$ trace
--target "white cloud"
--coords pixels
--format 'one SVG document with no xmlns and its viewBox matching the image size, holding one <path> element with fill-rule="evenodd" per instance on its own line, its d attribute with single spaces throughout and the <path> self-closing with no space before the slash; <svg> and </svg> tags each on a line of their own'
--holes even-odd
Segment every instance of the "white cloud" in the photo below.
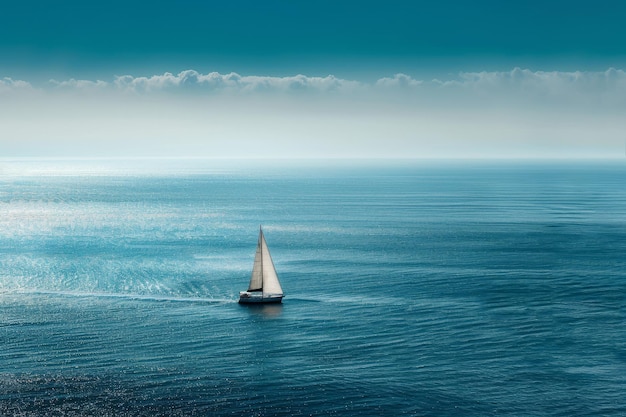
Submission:
<svg viewBox="0 0 626 417">
<path fill-rule="evenodd" d="M 412 88 L 417 87 L 423 84 L 423 81 L 414 79 L 406 74 L 399 73 L 395 74 L 393 78 L 382 78 L 376 81 L 375 85 L 378 87 L 389 88 Z"/>
<path fill-rule="evenodd" d="M 33 89 L 31 84 L 25 81 L 19 80 L 14 80 L 8 77 L 3 77 L 5 78 L 0 79 L 0 94 L 14 91 L 19 90 L 26 91 L 26 90 L 30 91 Z"/>
<path fill-rule="evenodd" d="M 575 71 L 571 72 L 555 71 L 532 71 L 528 69 L 516 68 L 510 71 L 498 72 L 465 72 L 460 74 L 460 81 L 453 81 L 449 84 L 458 84 L 467 86 L 487 88 L 496 88 L 507 87 L 527 89 L 561 91 L 566 89 L 589 90 L 608 90 L 616 88 L 626 89 L 626 71 L 611 68 L 605 71 Z"/>
<path fill-rule="evenodd" d="M 433 80 L 430 84 L 440 88 L 447 92 L 451 91 L 482 98 L 503 99 L 510 101 L 520 100 L 525 103 L 533 102 L 538 105 L 588 106 L 626 106 L 626 71 L 612 68 L 605 71 L 532 71 L 528 69 L 516 68 L 510 71 L 482 72 L 462 72 L 456 80 Z"/>
<path fill-rule="evenodd" d="M 203 74 L 193 70 L 186 70 L 176 75 L 169 73 L 147 77 L 134 77 L 130 75 L 118 76 L 113 83 L 119 90 L 139 93 L 161 91 L 168 91 L 229 92 L 249 93 L 260 92 L 325 92 L 349 90 L 357 87 L 361 84 L 356 81 L 345 80 L 337 78 L 331 75 L 324 77 L 313 77 L 302 75 L 286 77 L 256 76 L 242 76 L 236 73 L 222 74 L 215 72 Z"/>
<path fill-rule="evenodd" d="M 65 81 L 50 80 L 49 83 L 57 89 L 86 91 L 101 90 L 107 88 L 111 85 L 105 81 L 99 80 L 94 81 L 90 80 L 82 80 L 70 79 Z"/>
</svg>

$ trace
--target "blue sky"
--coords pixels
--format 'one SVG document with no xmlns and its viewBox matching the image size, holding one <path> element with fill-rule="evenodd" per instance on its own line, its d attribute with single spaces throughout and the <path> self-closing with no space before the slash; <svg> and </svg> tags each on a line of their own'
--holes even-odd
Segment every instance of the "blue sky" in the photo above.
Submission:
<svg viewBox="0 0 626 417">
<path fill-rule="evenodd" d="M 299 1 L 289 0 L 214 2 L 207 1 L 143 2 L 111 0 L 106 2 L 26 1 L 3 4 L 0 19 L 0 140 L 0 154 L 7 156 L 85 155 L 89 156 L 162 155 L 330 157 L 418 157 L 611 156 L 624 147 L 622 112 L 625 108 L 626 2 L 536 1 L 514 2 L 490 1 Z"/>
<path fill-rule="evenodd" d="M 623 27 L 626 5 L 623 1 L 526 1 L 522 2 L 441 0 L 437 1 L 310 1 L 286 0 L 217 2 L 184 0 L 175 2 L 156 0 L 149 2 L 110 0 L 106 2 L 62 1 L 25 1 L 3 3 L 0 30 L 1 71 L 14 77 L 27 70 L 44 75 L 49 72 L 77 77 L 94 73 L 103 76 L 109 71 L 120 74 L 135 70 L 148 73 L 173 72 L 192 68 L 201 71 L 242 72 L 251 73 L 259 71 L 276 75 L 291 75 L 298 72 L 347 76 L 363 71 L 378 73 L 396 72 L 498 70 L 532 66 L 544 70 L 584 70 L 623 66 L 626 54 L 626 31 Z"/>
</svg>

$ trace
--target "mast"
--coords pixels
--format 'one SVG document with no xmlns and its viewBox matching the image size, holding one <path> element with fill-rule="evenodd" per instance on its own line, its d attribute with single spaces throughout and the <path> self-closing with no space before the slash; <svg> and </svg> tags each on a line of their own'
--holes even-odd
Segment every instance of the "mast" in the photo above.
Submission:
<svg viewBox="0 0 626 417">
<path fill-rule="evenodd" d="M 264 271 L 263 264 L 263 248 L 264 238 L 261 224 L 259 227 L 260 232 L 259 233 L 259 245 L 261 249 L 261 255 L 260 259 L 261 267 L 261 291 L 263 291 L 264 285 L 264 276 L 263 269 Z"/>
</svg>

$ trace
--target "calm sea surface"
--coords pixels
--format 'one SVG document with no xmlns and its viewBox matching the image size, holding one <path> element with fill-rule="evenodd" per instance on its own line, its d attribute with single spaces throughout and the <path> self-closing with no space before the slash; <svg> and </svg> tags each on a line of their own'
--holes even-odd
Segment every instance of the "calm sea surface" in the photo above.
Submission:
<svg viewBox="0 0 626 417">
<path fill-rule="evenodd" d="M 253 166 L 225 161 L 52 161 L 0 160 L 0 415 L 36 416 L 321 415 L 508 416 L 626 416 L 626 162 L 466 162 L 360 163 L 257 163 Z M 260 223 L 264 229 L 286 295 L 283 305 L 251 308 L 237 305 L 237 293 L 248 285 Z"/>
</svg>

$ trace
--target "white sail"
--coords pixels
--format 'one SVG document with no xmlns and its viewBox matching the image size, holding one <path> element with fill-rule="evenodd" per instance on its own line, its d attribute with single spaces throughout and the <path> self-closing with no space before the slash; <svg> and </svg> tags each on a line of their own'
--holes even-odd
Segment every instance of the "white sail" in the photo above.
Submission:
<svg viewBox="0 0 626 417">
<path fill-rule="evenodd" d="M 262 245 L 261 234 L 260 236 L 257 245 L 253 267 L 249 286 L 247 291 L 258 291 L 263 289 L 263 274 L 262 249 Z"/>
<path fill-rule="evenodd" d="M 268 247 L 261 229 L 260 233 L 262 266 L 263 294 L 266 295 L 282 295 L 283 293 Z"/>
<path fill-rule="evenodd" d="M 248 291 L 257 291 L 261 290 L 263 292 L 263 296 L 268 295 L 278 295 L 282 296 L 283 292 L 266 242 L 262 230 L 260 230 L 251 278 Z"/>
</svg>

